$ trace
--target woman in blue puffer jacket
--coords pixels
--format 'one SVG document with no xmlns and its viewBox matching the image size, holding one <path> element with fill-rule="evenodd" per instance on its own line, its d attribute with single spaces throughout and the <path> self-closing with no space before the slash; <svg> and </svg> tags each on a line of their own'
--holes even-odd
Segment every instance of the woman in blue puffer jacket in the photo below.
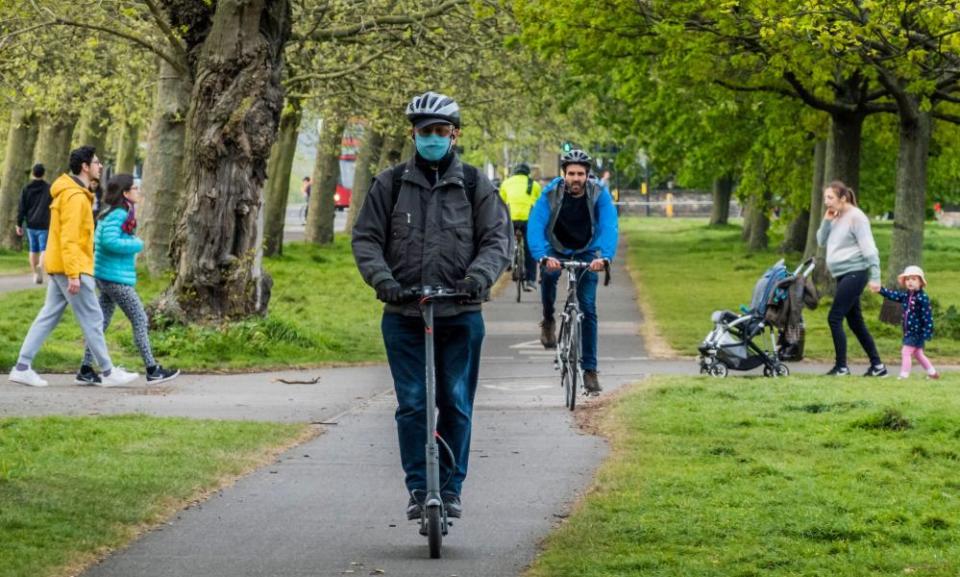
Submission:
<svg viewBox="0 0 960 577">
<path fill-rule="evenodd" d="M 169 380 L 179 375 L 179 370 L 162 368 L 153 357 L 148 334 L 148 320 L 142 303 L 135 289 L 136 280 L 135 255 L 143 249 L 143 241 L 135 236 L 136 229 L 135 206 L 139 199 L 139 188 L 130 174 L 119 174 L 110 179 L 103 197 L 94 238 L 94 276 L 100 292 L 99 303 L 103 313 L 105 333 L 110 323 L 115 309 L 118 305 L 131 322 L 135 342 L 145 363 L 147 383 L 157 383 Z M 101 378 L 92 367 L 93 357 L 88 347 L 85 352 L 81 367 L 76 377 L 76 384 L 98 384 Z"/>
</svg>

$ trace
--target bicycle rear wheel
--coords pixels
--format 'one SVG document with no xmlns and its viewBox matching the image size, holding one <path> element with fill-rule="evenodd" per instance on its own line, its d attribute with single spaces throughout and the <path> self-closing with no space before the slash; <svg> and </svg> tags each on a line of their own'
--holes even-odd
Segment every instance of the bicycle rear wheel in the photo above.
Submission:
<svg viewBox="0 0 960 577">
<path fill-rule="evenodd" d="M 516 244 L 514 259 L 514 278 L 516 282 L 516 302 L 521 302 L 522 293 L 526 275 L 523 242 L 522 238 L 518 237 Z"/>
</svg>

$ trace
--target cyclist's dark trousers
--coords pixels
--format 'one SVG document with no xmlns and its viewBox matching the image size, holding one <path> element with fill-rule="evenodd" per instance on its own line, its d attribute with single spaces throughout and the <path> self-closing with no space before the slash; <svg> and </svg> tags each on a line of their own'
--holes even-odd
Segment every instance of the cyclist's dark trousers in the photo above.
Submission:
<svg viewBox="0 0 960 577">
<path fill-rule="evenodd" d="M 598 280 L 598 275 L 591 271 L 581 271 L 579 277 L 577 289 L 578 300 L 583 314 L 582 329 L 582 351 L 581 364 L 584 370 L 597 370 L 598 324 L 596 309 L 596 295 Z M 541 299 L 544 318 L 552 318 L 554 315 L 557 287 L 561 272 L 547 272 L 544 268 L 541 272 Z M 582 260 L 593 260 L 593 256 L 584 256 Z"/>
<path fill-rule="evenodd" d="M 527 221 L 513 221 L 514 231 L 521 233 L 524 240 L 523 246 L 524 250 L 525 270 L 526 280 L 531 283 L 536 283 L 537 263 L 531 254 L 530 249 L 526 241 Z"/>
<path fill-rule="evenodd" d="M 481 347 L 485 332 L 483 320 L 479 310 L 450 317 L 436 318 L 434 331 L 438 416 L 437 427 L 440 435 L 450 447 L 456 457 L 456 467 L 444 491 L 460 492 L 462 483 L 467 473 L 471 433 L 471 420 L 478 375 Z M 426 413 L 424 323 L 420 317 L 410 317 L 397 314 L 384 314 L 382 320 L 382 332 L 398 402 L 395 418 L 397 423 L 401 458 L 407 490 L 426 489 Z M 441 464 L 440 479 L 442 484 L 450 475 L 449 459 L 441 446 Z"/>
<path fill-rule="evenodd" d="M 868 271 L 864 270 L 845 274 L 837 278 L 836 294 L 831 308 L 828 315 L 828 321 L 835 348 L 835 366 L 847 366 L 847 342 L 842 322 L 844 318 L 868 356 L 872 365 L 882 364 L 874 341 L 863 319 L 861 307 L 861 295 L 868 282 Z"/>
</svg>

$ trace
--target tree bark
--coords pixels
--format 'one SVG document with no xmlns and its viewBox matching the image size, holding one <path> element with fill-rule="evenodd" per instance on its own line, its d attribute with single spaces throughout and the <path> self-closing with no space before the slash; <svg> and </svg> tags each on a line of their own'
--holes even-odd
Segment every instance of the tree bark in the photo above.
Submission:
<svg viewBox="0 0 960 577">
<path fill-rule="evenodd" d="M 85 146 L 92 146 L 102 155 L 106 155 L 106 137 L 107 129 L 103 122 L 106 112 L 101 109 L 95 109 L 89 113 L 82 115 L 77 126 L 74 142 L 74 147 Z"/>
<path fill-rule="evenodd" d="M 804 251 L 804 260 L 817 255 L 818 248 L 816 234 L 822 221 L 823 211 L 823 192 L 825 172 L 826 140 L 817 140 L 814 149 L 814 168 L 811 186 L 811 199 L 809 213 L 809 218 L 806 241 Z"/>
<path fill-rule="evenodd" d="M 908 265 L 922 266 L 922 261 L 929 145 L 932 131 L 930 112 L 920 111 L 919 100 L 911 95 L 905 97 L 913 109 L 910 114 L 900 113 L 899 138 L 894 215 L 895 219 L 885 284 L 895 287 L 897 275 Z"/>
<path fill-rule="evenodd" d="M 264 240 L 264 256 L 272 256 L 282 253 L 283 237 L 292 166 L 294 159 L 302 114 L 299 102 L 288 102 L 281 117 L 278 137 L 273 146 L 268 165 L 268 175 L 265 191 Z"/>
<path fill-rule="evenodd" d="M 847 186 L 859 193 L 859 181 L 860 171 L 862 130 L 865 117 L 864 113 L 845 113 L 831 115 L 830 130 L 827 142 L 824 179 L 825 184 L 837 180 L 843 181 Z"/>
<path fill-rule="evenodd" d="M 334 234 L 335 202 L 333 197 L 339 175 L 339 160 L 345 123 L 342 114 L 331 114 L 324 122 L 318 145 L 313 175 L 314 186 L 310 199 L 305 234 L 306 241 L 316 244 L 328 244 L 333 242 Z"/>
<path fill-rule="evenodd" d="M 728 224 L 730 202 L 732 194 L 734 182 L 733 176 L 728 174 L 713 180 L 713 205 L 711 211 L 709 226 L 722 225 Z"/>
<path fill-rule="evenodd" d="M 134 124 L 123 122 L 116 156 L 115 174 L 124 173 L 133 174 L 135 170 L 139 139 L 139 127 Z"/>
<path fill-rule="evenodd" d="M 810 218 L 810 213 L 808 209 L 802 208 L 794 217 L 789 224 L 785 232 L 785 237 L 781 247 L 781 252 L 801 252 L 805 249 Z"/>
<path fill-rule="evenodd" d="M 37 162 L 43 164 L 46 169 L 47 180 L 51 182 L 64 173 L 68 171 L 71 141 L 77 118 L 73 116 L 46 115 L 40 117 L 39 127 L 34 156 Z"/>
<path fill-rule="evenodd" d="M 172 270 L 171 245 L 180 212 L 183 186 L 182 175 L 185 139 L 185 121 L 190 95 L 190 83 L 165 60 L 160 59 L 157 87 L 142 180 L 142 200 L 138 209 L 139 232 L 144 242 L 144 249 L 141 254 L 150 275 L 156 276 Z"/>
<path fill-rule="evenodd" d="M 770 224 L 769 213 L 769 205 L 772 195 L 768 188 L 762 194 L 751 196 L 748 216 L 749 226 L 745 220 L 745 227 L 749 232 L 747 243 L 747 247 L 749 251 L 762 251 L 768 248 L 769 241 L 768 232 Z"/>
<path fill-rule="evenodd" d="M 377 162 L 376 174 L 378 174 L 384 170 L 400 162 L 402 156 L 405 137 L 405 133 L 398 131 L 389 136 L 384 137 L 383 144 Z"/>
<path fill-rule="evenodd" d="M 22 237 L 17 236 L 15 228 L 21 190 L 29 182 L 33 159 L 32 152 L 37 139 L 38 127 L 35 115 L 31 112 L 20 109 L 14 109 L 11 114 L 4 158 L 2 177 L 0 181 L 0 247 L 10 250 L 21 250 Z"/>
<path fill-rule="evenodd" d="M 742 209 L 742 217 L 743 223 L 741 233 L 741 239 L 744 243 L 748 243 L 751 236 L 751 229 L 754 223 L 751 213 L 753 212 L 755 202 L 752 196 L 745 199 L 741 199 Z"/>
<path fill-rule="evenodd" d="M 205 37 L 188 41 L 195 46 L 194 82 L 187 116 L 183 181 L 186 200 L 172 249 L 176 268 L 174 283 L 163 298 L 158 308 L 176 320 L 196 322 L 236 319 L 266 312 L 272 280 L 262 269 L 262 196 L 267 160 L 276 135 L 284 96 L 281 81 L 283 51 L 290 34 L 290 6 L 287 0 L 219 0 Z"/>
<path fill-rule="evenodd" d="M 354 223 L 364 201 L 373 178 L 374 165 L 385 141 L 381 132 L 368 128 L 365 132 L 364 137 L 359 150 L 355 167 L 354 185 L 345 228 L 346 232 L 350 235 Z"/>
</svg>

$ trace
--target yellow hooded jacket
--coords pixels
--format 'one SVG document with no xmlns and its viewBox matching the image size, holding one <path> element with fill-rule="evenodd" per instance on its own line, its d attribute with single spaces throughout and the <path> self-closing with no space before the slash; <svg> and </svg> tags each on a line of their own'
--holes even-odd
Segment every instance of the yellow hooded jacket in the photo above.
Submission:
<svg viewBox="0 0 960 577">
<path fill-rule="evenodd" d="M 92 209 L 94 194 L 67 174 L 63 174 L 52 183 L 50 194 L 52 198 L 48 243 L 44 259 L 44 267 L 49 274 L 64 274 L 69 278 L 78 278 L 82 274 L 93 275 L 93 247 L 94 225 Z"/>
</svg>

